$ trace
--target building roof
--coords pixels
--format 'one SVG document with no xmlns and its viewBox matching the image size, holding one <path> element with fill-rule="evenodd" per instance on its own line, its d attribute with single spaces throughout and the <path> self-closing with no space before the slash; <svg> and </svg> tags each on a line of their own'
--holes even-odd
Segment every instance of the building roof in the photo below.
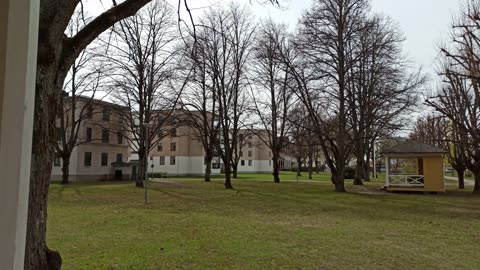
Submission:
<svg viewBox="0 0 480 270">
<path fill-rule="evenodd" d="M 87 96 L 80 95 L 76 95 L 75 97 L 77 100 L 81 100 L 87 102 L 92 102 L 90 103 L 94 106 L 100 105 L 102 106 L 113 107 L 123 109 L 127 109 L 128 111 L 129 107 L 127 106 L 122 105 L 112 102 L 114 101 L 108 101 L 94 98 Z M 72 99 L 72 96 L 68 95 L 70 96 L 65 96 L 65 99 L 70 100 L 68 99 Z"/>
<path fill-rule="evenodd" d="M 382 150 L 382 154 L 442 154 L 446 153 L 446 151 L 442 149 L 426 144 L 415 141 L 407 141 L 402 143 L 401 143 L 383 151 Z"/>
</svg>

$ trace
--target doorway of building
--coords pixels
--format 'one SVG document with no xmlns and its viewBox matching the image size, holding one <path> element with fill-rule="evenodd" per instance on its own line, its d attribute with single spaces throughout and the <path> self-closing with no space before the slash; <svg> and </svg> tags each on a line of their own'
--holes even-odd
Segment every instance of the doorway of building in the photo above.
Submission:
<svg viewBox="0 0 480 270">
<path fill-rule="evenodd" d="M 115 180 L 122 180 L 122 170 L 115 170 Z"/>
</svg>

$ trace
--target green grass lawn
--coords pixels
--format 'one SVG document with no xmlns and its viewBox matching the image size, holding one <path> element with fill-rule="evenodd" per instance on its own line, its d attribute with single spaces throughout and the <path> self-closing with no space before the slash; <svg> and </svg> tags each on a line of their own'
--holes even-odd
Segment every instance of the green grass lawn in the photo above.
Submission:
<svg viewBox="0 0 480 270">
<path fill-rule="evenodd" d="M 480 264 L 478 253 L 480 246 L 480 197 L 464 192 L 452 191 L 445 195 L 387 194 L 377 192 L 380 182 L 369 183 L 362 187 L 346 186 L 352 193 L 338 194 L 332 192 L 333 187 L 328 181 L 271 183 L 266 181 L 234 180 L 235 190 L 224 190 L 221 179 L 206 184 L 199 180 L 169 179 L 167 183 L 151 183 L 150 204 L 143 205 L 143 190 L 135 188 L 133 183 L 110 183 L 51 185 L 49 202 L 48 247 L 60 251 L 64 262 L 63 269 L 293 269 L 478 269 Z"/>
<path fill-rule="evenodd" d="M 263 173 L 259 174 L 251 173 L 243 173 L 238 175 L 238 180 L 268 180 L 273 181 L 273 177 L 271 173 Z M 312 174 L 312 181 L 330 181 L 330 173 L 321 172 L 317 174 L 315 173 Z M 293 181 L 297 180 L 296 172 L 282 171 L 280 175 L 281 180 Z M 193 176 L 185 177 L 182 176 L 178 177 L 169 177 L 174 179 L 183 180 L 187 180 L 202 179 L 202 177 L 191 177 Z M 298 180 L 301 181 L 309 180 L 307 172 L 301 172 L 301 176 L 298 177 Z M 377 182 L 384 182 L 384 174 L 378 174 L 378 179 L 374 180 Z M 212 176 L 212 179 L 220 179 L 218 180 L 224 179 L 224 174 L 220 175 L 216 175 Z"/>
</svg>

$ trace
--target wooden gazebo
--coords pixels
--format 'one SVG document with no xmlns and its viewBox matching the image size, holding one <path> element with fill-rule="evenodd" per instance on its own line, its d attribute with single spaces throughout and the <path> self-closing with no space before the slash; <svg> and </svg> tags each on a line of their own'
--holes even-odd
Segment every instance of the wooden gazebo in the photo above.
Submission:
<svg viewBox="0 0 480 270">
<path fill-rule="evenodd" d="M 436 147 L 414 141 L 406 141 L 382 152 L 385 159 L 386 169 L 386 178 L 385 189 L 388 191 L 408 191 L 431 192 L 445 192 L 444 173 L 444 159 L 445 151 Z"/>
</svg>

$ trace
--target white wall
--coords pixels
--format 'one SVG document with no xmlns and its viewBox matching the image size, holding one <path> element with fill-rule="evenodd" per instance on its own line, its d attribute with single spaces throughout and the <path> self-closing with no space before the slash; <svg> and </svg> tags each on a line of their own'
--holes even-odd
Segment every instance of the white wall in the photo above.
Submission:
<svg viewBox="0 0 480 270">
<path fill-rule="evenodd" d="M 23 269 L 24 261 L 30 173 L 34 98 L 36 63 L 39 5 L 39 1 L 21 0 L 5 0 L 0 2 L 0 155 L 0 170 L 1 174 L 0 185 L 0 269 Z"/>
<path fill-rule="evenodd" d="M 149 163 L 148 167 L 150 172 L 152 172 L 151 163 L 152 165 L 152 161 L 154 165 L 153 172 L 156 173 L 165 172 L 171 175 L 203 175 L 205 171 L 205 167 L 203 157 L 193 156 L 195 157 L 183 156 L 176 156 L 176 165 L 170 165 L 170 156 L 165 156 L 165 165 L 160 165 L 160 157 L 156 156 L 158 157 L 153 157 L 153 160 L 149 159 Z M 212 175 L 218 174 L 220 173 L 220 169 L 212 169 Z"/>
<path fill-rule="evenodd" d="M 253 162 L 252 166 L 248 166 L 248 160 L 245 160 L 245 166 L 241 166 L 241 162 L 239 163 L 238 168 L 238 172 L 241 173 L 271 173 L 273 170 L 272 160 L 253 160 Z"/>
</svg>

